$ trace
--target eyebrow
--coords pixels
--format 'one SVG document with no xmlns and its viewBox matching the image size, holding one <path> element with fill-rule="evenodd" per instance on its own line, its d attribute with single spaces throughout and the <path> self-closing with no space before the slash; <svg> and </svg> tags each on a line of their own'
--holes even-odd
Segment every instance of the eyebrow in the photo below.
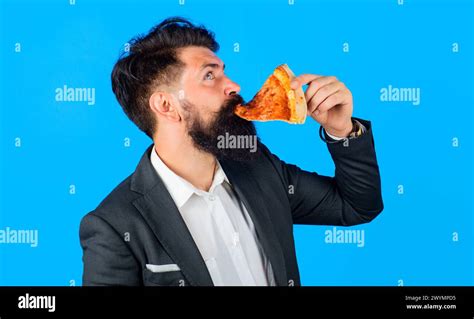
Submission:
<svg viewBox="0 0 474 319">
<path fill-rule="evenodd" d="M 220 66 L 219 64 L 215 63 L 206 63 L 208 64 L 203 64 L 200 69 L 201 70 L 205 69 L 206 67 L 217 68 L 217 70 Z M 223 64 L 222 69 L 225 70 L 225 64 Z"/>
</svg>

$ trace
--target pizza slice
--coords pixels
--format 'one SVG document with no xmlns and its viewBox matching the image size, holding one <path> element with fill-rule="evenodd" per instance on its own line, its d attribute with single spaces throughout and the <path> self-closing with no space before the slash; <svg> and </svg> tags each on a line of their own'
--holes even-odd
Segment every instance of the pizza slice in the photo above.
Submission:
<svg viewBox="0 0 474 319">
<path fill-rule="evenodd" d="M 247 120 L 260 121 L 268 121 L 279 120 L 294 124 L 304 124 L 307 114 L 307 106 L 303 91 L 301 87 L 295 90 L 290 88 L 290 82 L 296 76 L 285 63 L 277 67 L 269 78 L 265 82 L 262 87 L 248 104 L 236 106 L 235 114 Z"/>
</svg>

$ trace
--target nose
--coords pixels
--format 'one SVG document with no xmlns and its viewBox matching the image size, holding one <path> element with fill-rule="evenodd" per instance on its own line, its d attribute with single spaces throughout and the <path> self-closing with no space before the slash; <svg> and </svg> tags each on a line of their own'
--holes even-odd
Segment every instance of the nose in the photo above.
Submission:
<svg viewBox="0 0 474 319">
<path fill-rule="evenodd" d="M 236 83 L 228 79 L 228 83 L 226 85 L 225 90 L 224 92 L 226 96 L 234 95 L 239 93 L 240 91 L 240 86 Z"/>
</svg>

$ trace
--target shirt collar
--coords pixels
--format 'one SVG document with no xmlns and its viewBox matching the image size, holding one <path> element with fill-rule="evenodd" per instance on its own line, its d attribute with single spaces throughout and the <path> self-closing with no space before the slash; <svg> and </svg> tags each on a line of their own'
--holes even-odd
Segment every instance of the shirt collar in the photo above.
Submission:
<svg viewBox="0 0 474 319">
<path fill-rule="evenodd" d="M 230 184 L 228 179 L 219 162 L 217 160 L 216 170 L 214 174 L 214 178 L 208 193 L 197 188 L 186 180 L 175 173 L 163 162 L 156 152 L 155 147 L 153 147 L 150 157 L 151 162 L 154 168 L 163 181 L 168 191 L 171 195 L 178 208 L 181 208 L 189 199 L 194 193 L 201 196 L 207 194 L 212 193 L 216 187 L 224 182 L 224 181 Z"/>
</svg>

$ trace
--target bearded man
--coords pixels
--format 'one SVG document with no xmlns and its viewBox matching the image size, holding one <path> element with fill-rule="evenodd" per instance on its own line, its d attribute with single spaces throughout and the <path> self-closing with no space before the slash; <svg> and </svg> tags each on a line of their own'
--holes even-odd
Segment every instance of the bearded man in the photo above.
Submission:
<svg viewBox="0 0 474 319">
<path fill-rule="evenodd" d="M 84 264 L 83 285 L 170 286 L 295 286 L 300 284 L 293 234 L 293 224 L 350 226 L 365 223 L 374 219 L 383 209 L 379 172 L 370 122 L 352 117 L 353 107 L 351 92 L 336 77 L 305 74 L 296 77 L 291 84 L 294 90 L 308 84 L 305 94 L 309 115 L 321 125 L 321 135 L 327 144 L 336 168 L 334 177 L 321 176 L 282 161 L 258 140 L 254 124 L 235 115 L 235 107 L 245 104 L 239 93 L 240 86 L 225 75 L 225 64 L 216 54 L 219 47 L 211 31 L 178 17 L 172 17 L 154 27 L 147 35 L 135 38 L 131 43 L 130 51 L 118 60 L 112 72 L 112 89 L 127 116 L 153 140 L 153 144 L 146 150 L 134 173 L 114 189 L 95 210 L 86 215 L 81 222 L 80 235 Z M 223 136 L 246 137 L 257 141 L 253 147 L 221 147 L 227 143 L 218 143 Z"/>
</svg>

